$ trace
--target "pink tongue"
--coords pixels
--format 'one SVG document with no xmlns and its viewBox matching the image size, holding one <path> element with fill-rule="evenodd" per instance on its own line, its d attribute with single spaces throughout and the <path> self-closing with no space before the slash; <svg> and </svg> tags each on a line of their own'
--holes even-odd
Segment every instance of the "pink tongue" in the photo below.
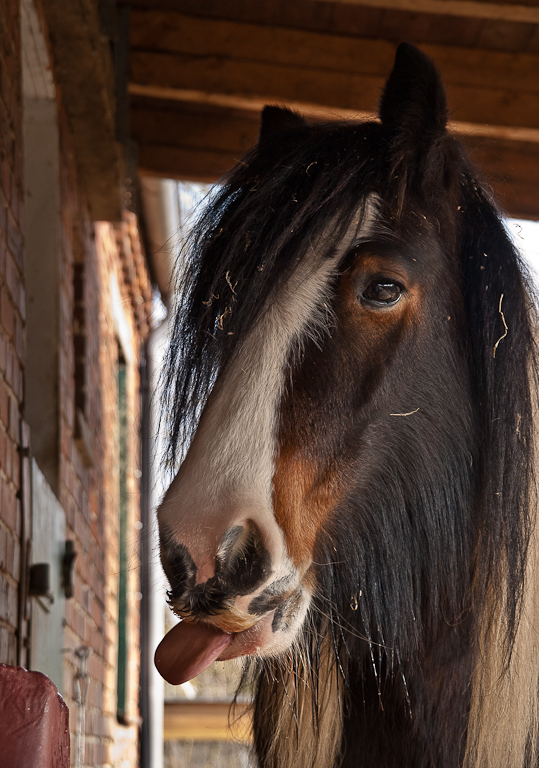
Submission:
<svg viewBox="0 0 539 768">
<path fill-rule="evenodd" d="M 156 650 L 154 660 L 155 666 L 163 678 L 173 685 L 178 685 L 191 679 L 208 667 L 211 663 L 217 659 L 234 638 L 234 634 L 228 634 L 213 626 L 182 621 L 166 634 Z"/>
</svg>

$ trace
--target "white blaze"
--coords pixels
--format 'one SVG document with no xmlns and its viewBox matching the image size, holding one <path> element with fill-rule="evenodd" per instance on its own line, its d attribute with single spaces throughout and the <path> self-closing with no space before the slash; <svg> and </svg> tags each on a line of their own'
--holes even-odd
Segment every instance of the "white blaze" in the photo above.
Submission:
<svg viewBox="0 0 539 768">
<path fill-rule="evenodd" d="M 277 448 L 278 413 L 291 349 L 308 334 L 322 334 L 328 321 L 329 287 L 338 264 L 344 254 L 358 238 L 358 224 L 356 220 L 342 240 L 333 257 L 321 261 L 314 250 L 302 259 L 285 286 L 269 300 L 267 307 L 237 353 L 224 378 L 220 378 L 205 407 L 196 433 L 185 460 L 167 493 L 159 513 L 161 524 L 165 523 L 178 540 L 185 544 L 199 569 L 197 581 L 202 581 L 212 575 L 214 555 L 220 538 L 230 526 L 249 519 L 257 525 L 270 552 L 275 569 L 271 581 L 294 570 L 287 556 L 283 536 L 274 519 L 272 505 L 272 486 Z M 375 218 L 370 206 L 361 233 L 363 237 Z"/>
</svg>

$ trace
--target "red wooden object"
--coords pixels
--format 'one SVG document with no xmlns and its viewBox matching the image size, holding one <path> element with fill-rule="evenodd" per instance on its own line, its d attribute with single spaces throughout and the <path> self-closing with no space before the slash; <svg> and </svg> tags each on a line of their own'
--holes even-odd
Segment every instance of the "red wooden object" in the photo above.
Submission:
<svg viewBox="0 0 539 768">
<path fill-rule="evenodd" d="M 50 679 L 40 672 L 28 671 L 20 667 L 14 667 L 0 664 L 0 766 L 12 768 L 69 768 L 70 760 L 69 723 L 69 712 L 67 706 Z"/>
</svg>

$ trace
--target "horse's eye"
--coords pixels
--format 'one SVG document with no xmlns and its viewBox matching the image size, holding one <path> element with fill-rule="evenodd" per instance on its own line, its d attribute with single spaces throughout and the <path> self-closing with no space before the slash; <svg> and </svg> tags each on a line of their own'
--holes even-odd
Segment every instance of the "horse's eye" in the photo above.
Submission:
<svg viewBox="0 0 539 768">
<path fill-rule="evenodd" d="M 376 305 L 388 305 L 395 304 L 400 298 L 404 290 L 402 285 L 388 279 L 376 279 L 369 283 L 361 295 L 361 298 L 367 302 Z"/>
</svg>

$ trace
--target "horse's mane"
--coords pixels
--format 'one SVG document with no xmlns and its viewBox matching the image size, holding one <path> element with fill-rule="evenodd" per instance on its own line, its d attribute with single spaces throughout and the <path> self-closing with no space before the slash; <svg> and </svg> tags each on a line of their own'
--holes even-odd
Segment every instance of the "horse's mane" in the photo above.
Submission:
<svg viewBox="0 0 539 768">
<path fill-rule="evenodd" d="M 266 306 L 267 300 L 316 243 L 322 260 L 372 194 L 382 201 L 381 218 L 400 237 L 420 242 L 422 233 L 429 233 L 456 263 L 454 290 L 459 302 L 462 346 L 446 364 L 465 376 L 457 392 L 469 400 L 470 409 L 443 391 L 421 418 L 440 417 L 428 446 L 410 422 L 406 447 L 389 442 L 395 461 L 382 490 L 370 491 L 370 520 L 362 522 L 365 537 L 352 541 L 337 519 L 320 538 L 316 552 L 318 592 L 304 629 L 286 659 L 250 661 L 246 673 L 257 677 L 256 743 L 266 768 L 295 764 L 300 768 L 330 768 L 340 748 L 341 721 L 351 703 L 343 683 L 376 688 L 382 709 L 388 679 L 404 703 L 395 730 L 407 723 L 412 740 L 430 732 L 437 751 L 426 755 L 424 765 L 444 768 L 456 754 L 470 768 L 502 768 L 535 765 L 539 655 L 533 620 L 536 611 L 530 561 L 535 540 L 534 399 L 537 382 L 534 293 L 490 192 L 455 141 L 445 131 L 445 103 L 437 90 L 434 98 L 440 118 L 425 125 L 423 102 L 432 97 L 434 70 L 428 70 L 412 92 L 395 78 L 387 86 L 379 121 L 307 125 L 292 115 L 271 142 L 261 140 L 215 192 L 191 236 L 187 264 L 178 276 L 178 302 L 164 385 L 171 464 L 186 450 L 218 371 L 225 369 Z M 464 678 L 473 678 L 468 719 L 442 734 L 443 718 L 428 708 L 433 697 L 448 715 L 455 705 L 454 692 L 444 690 L 444 654 L 461 654 L 473 636 L 475 670 L 463 668 Z M 334 563 L 334 543 L 338 541 L 346 567 Z M 430 640 L 439 640 L 440 656 L 427 655 Z M 411 100 L 418 108 L 406 111 L 403 102 Z M 368 711 L 361 729 L 371 728 Z M 360 518 L 357 507 L 344 511 Z M 397 112 L 408 115 L 402 126 Z"/>
</svg>

